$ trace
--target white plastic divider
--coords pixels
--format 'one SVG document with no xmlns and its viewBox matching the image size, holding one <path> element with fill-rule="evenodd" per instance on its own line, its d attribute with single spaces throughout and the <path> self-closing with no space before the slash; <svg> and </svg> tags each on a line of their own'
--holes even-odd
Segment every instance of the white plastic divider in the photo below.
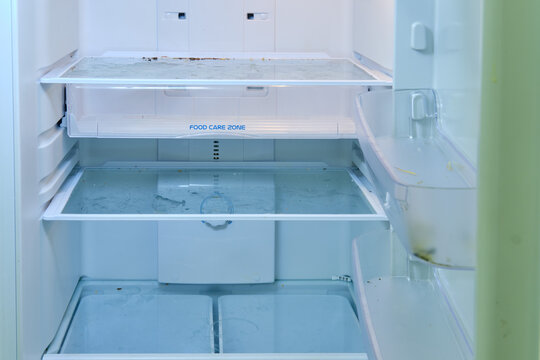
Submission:
<svg viewBox="0 0 540 360">
<path fill-rule="evenodd" d="M 248 163 L 205 163 L 193 162 L 189 163 L 177 162 L 151 162 L 125 163 L 111 162 L 102 167 L 80 168 L 67 179 L 60 189 L 43 215 L 43 220 L 50 221 L 171 221 L 185 220 L 216 221 L 260 220 L 281 221 L 387 221 L 386 215 L 376 196 L 366 188 L 363 181 L 351 170 L 347 168 L 336 168 L 328 167 L 323 163 L 284 163 L 274 162 L 262 163 L 258 162 Z M 86 169 L 120 168 L 129 169 L 135 168 L 142 169 L 179 169 L 201 169 L 205 170 L 218 169 L 277 169 L 300 168 L 317 168 L 324 167 L 330 170 L 345 170 L 358 187 L 365 199 L 367 204 L 371 209 L 371 213 L 330 214 L 274 214 L 270 213 L 252 214 L 237 214 L 233 213 L 215 214 L 93 214 L 62 213 Z"/>
<path fill-rule="evenodd" d="M 330 58 L 324 54 L 250 53 L 204 54 L 182 53 L 119 53 L 107 53 L 100 57 L 82 57 L 52 70 L 41 78 L 41 83 L 48 84 L 154 85 L 300 85 L 339 86 L 352 85 L 363 86 L 378 85 L 387 86 L 392 85 L 392 80 L 382 73 L 371 71 L 364 66 L 349 59 Z"/>
</svg>

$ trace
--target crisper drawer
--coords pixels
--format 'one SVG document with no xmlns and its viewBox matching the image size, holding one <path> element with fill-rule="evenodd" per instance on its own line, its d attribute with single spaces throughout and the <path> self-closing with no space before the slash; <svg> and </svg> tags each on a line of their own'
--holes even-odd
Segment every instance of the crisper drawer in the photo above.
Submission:
<svg viewBox="0 0 540 360">
<path fill-rule="evenodd" d="M 355 138 L 355 130 L 351 109 L 353 87 L 289 86 L 231 86 L 95 85 L 67 84 L 67 125 L 69 137 L 123 138 L 179 138 L 200 137 L 223 138 L 238 137 L 263 138 Z"/>
<path fill-rule="evenodd" d="M 337 295 L 299 295 L 277 296 L 273 294 L 263 295 L 233 295 L 223 296 L 218 299 L 219 309 L 219 315 L 220 351 L 226 353 L 334 353 L 338 352 L 351 353 L 361 353 L 366 351 L 366 344 L 362 342 L 361 330 L 352 307 L 345 297 Z"/>
<path fill-rule="evenodd" d="M 125 289 L 119 287 L 96 289 L 92 292 L 86 290 L 79 303 L 62 346 L 62 353 L 73 354 L 128 353 L 213 353 L 214 342 L 213 337 L 212 299 L 208 296 L 198 295 L 172 294 L 158 291 L 150 287 L 129 287 Z"/>
<path fill-rule="evenodd" d="M 73 221 L 90 220 L 192 220 L 202 221 L 211 227 L 225 227 L 231 222 L 242 220 L 255 220 L 268 221 L 291 220 L 386 221 L 386 217 L 377 199 L 365 186 L 361 175 L 348 168 L 329 167 L 322 163 L 199 163 L 111 163 L 103 168 L 77 168 L 66 181 L 44 214 L 44 220 L 69 220 Z"/>
<path fill-rule="evenodd" d="M 349 284 L 339 281 L 281 281 L 271 284 L 245 285 L 185 285 L 161 284 L 151 281 L 105 281 L 81 280 L 69 305 L 58 332 L 44 355 L 43 360 L 110 359 L 134 360 L 227 359 L 333 360 L 368 360 L 369 342 L 364 324 L 353 309 L 354 297 Z"/>
</svg>

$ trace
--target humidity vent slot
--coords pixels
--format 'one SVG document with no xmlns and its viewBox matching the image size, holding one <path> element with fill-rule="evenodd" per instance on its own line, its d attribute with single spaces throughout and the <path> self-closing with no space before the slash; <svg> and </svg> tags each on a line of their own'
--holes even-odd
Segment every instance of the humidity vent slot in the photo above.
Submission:
<svg viewBox="0 0 540 360">
<path fill-rule="evenodd" d="M 214 140 L 212 146 L 214 147 L 211 149 L 213 156 L 213 160 L 220 160 L 220 147 L 219 140 Z"/>
</svg>

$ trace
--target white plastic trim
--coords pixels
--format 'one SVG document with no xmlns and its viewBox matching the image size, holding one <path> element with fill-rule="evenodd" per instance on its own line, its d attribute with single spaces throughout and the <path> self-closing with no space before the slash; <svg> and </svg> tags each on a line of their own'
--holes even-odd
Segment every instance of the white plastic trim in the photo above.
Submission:
<svg viewBox="0 0 540 360">
<path fill-rule="evenodd" d="M 352 276 L 356 295 L 359 302 L 359 307 L 362 312 L 362 314 L 369 337 L 373 352 L 376 359 L 374 360 L 383 360 L 382 354 L 376 336 L 368 305 L 367 299 L 365 293 L 364 282 L 358 252 L 357 240 L 355 238 L 352 243 L 352 261 L 353 267 Z"/>
<path fill-rule="evenodd" d="M 361 353 L 344 354 L 340 353 L 310 354 L 298 354 L 275 353 L 271 354 L 45 354 L 42 360 L 368 360 L 367 354 Z"/>
<path fill-rule="evenodd" d="M 61 185 L 78 162 L 79 158 L 77 149 L 74 149 L 61 164 L 57 167 L 56 171 L 47 177 L 43 179 L 40 183 L 41 188 L 39 194 L 39 199 L 41 203 L 45 203 L 51 199 L 55 194 L 58 189 L 61 188 Z"/>
</svg>

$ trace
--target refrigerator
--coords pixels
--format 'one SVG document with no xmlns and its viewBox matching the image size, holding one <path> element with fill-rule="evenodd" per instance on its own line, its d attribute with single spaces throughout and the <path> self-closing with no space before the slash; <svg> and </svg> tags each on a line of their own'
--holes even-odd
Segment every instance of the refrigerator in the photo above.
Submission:
<svg viewBox="0 0 540 360">
<path fill-rule="evenodd" d="M 13 0 L 2 3 L 2 13 L 2 115 L 12 119 L 2 133 L 2 165 L 8 175 L 2 178 L 2 224 L 8 241 L 2 247 L 2 357 L 23 360 L 179 360 L 184 359 L 369 360 L 474 359 L 477 185 L 483 4 L 479 0 Z"/>
</svg>

